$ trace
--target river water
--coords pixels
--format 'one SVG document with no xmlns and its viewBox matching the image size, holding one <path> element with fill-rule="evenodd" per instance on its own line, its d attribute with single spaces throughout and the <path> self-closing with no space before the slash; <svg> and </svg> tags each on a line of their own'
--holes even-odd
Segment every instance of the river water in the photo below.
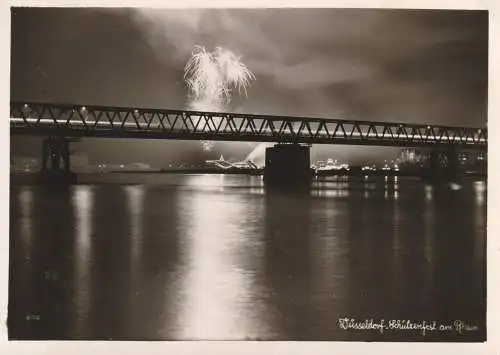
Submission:
<svg viewBox="0 0 500 355">
<path fill-rule="evenodd" d="M 415 179 L 380 178 L 375 180 L 326 178 L 315 182 L 310 194 L 283 194 L 266 192 L 259 176 L 225 175 L 107 174 L 83 177 L 81 184 L 69 187 L 11 186 L 10 207 L 10 274 L 8 326 L 10 339 L 214 340 L 368 340 L 391 341 L 483 341 L 486 336 L 486 185 L 484 181 L 468 180 L 455 185 L 430 186 Z M 385 329 L 344 329 L 339 319 L 354 319 L 358 322 L 385 322 Z M 395 328 L 396 321 L 435 324 L 437 329 L 427 331 Z"/>
</svg>

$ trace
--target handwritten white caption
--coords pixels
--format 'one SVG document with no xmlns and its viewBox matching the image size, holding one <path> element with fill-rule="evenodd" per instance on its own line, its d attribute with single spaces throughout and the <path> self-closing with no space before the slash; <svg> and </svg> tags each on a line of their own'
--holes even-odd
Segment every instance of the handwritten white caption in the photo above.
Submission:
<svg viewBox="0 0 500 355">
<path fill-rule="evenodd" d="M 399 320 L 371 319 L 359 320 L 351 318 L 338 318 L 338 326 L 343 330 L 351 330 L 374 331 L 381 333 L 385 331 L 418 331 L 423 337 L 431 332 L 456 332 L 460 334 L 480 330 L 477 326 L 468 324 L 464 321 L 460 320 L 456 320 L 449 324 L 441 324 L 436 321 L 425 321 Z"/>
</svg>

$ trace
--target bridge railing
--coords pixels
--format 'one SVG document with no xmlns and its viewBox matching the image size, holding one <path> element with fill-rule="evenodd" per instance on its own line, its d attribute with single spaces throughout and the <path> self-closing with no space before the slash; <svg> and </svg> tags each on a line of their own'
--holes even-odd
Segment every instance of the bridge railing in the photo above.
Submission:
<svg viewBox="0 0 500 355">
<path fill-rule="evenodd" d="M 396 146 L 454 145 L 467 146 L 473 148 L 484 148 L 487 144 L 487 130 L 480 128 L 381 122 L 371 122 L 348 120 L 277 116 L 253 115 L 246 114 L 125 108 L 31 103 L 11 103 L 10 119 L 11 133 L 77 136 L 154 138 L 173 139 L 191 139 L 227 140 L 337 144 L 358 144 Z"/>
</svg>

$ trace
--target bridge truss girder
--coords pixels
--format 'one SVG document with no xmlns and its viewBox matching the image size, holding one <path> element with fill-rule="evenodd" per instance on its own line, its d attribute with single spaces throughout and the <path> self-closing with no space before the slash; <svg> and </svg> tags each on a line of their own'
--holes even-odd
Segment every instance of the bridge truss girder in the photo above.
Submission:
<svg viewBox="0 0 500 355">
<path fill-rule="evenodd" d="M 440 147 L 451 146 L 469 149 L 487 149 L 487 130 L 483 128 L 461 127 L 384 122 L 375 122 L 333 119 L 207 112 L 126 108 L 98 106 L 81 106 L 57 104 L 13 102 L 10 107 L 10 125 L 12 134 L 34 134 L 50 136 L 82 137 L 135 138 L 230 141 L 241 141 L 320 144 L 333 144 L 420 147 Z"/>
</svg>

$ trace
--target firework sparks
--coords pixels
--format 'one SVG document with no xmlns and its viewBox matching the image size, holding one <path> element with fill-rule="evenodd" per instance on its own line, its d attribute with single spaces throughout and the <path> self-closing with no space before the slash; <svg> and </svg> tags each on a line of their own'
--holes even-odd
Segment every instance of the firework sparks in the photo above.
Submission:
<svg viewBox="0 0 500 355">
<path fill-rule="evenodd" d="M 185 82 L 189 90 L 189 109 L 197 111 L 223 111 L 223 107 L 229 104 L 231 99 L 232 90 L 236 89 L 239 94 L 247 95 L 247 88 L 255 77 L 253 73 L 241 62 L 240 58 L 235 55 L 230 51 L 217 46 L 213 52 L 208 52 L 204 47 L 196 46 L 192 53 L 192 55 L 186 65 L 184 74 Z M 213 146 L 212 142 L 202 141 L 203 150 L 210 150 Z"/>
<path fill-rule="evenodd" d="M 218 46 L 212 53 L 207 51 L 204 47 L 198 46 L 192 51 L 192 56 L 186 64 L 184 77 L 190 93 L 191 99 L 190 106 L 207 106 L 210 108 L 219 108 L 223 105 L 227 105 L 230 101 L 233 87 L 241 94 L 247 95 L 247 88 L 250 84 L 250 81 L 255 79 L 254 74 L 240 61 L 240 57 L 235 56 L 233 53 Z"/>
</svg>

